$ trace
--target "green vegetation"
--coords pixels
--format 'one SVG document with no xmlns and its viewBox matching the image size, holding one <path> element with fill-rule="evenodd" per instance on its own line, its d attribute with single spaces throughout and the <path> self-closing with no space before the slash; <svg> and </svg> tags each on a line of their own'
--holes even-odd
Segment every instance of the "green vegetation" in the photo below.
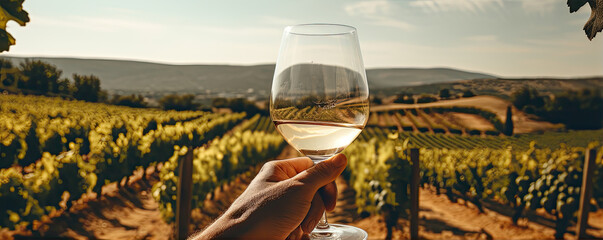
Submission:
<svg viewBox="0 0 603 240">
<path fill-rule="evenodd" d="M 468 89 L 463 91 L 461 96 L 464 98 L 473 97 L 477 95 L 472 91 L 473 90 Z"/>
<path fill-rule="evenodd" d="M 160 181 L 153 186 L 152 195 L 158 201 L 162 215 L 168 222 L 173 221 L 176 201 L 177 169 L 180 159 L 191 148 L 194 154 L 194 190 L 193 208 L 202 208 L 204 200 L 217 188 L 243 174 L 251 167 L 276 156 L 286 144 L 275 130 L 269 117 L 257 115 L 232 128 L 244 118 L 244 112 L 222 115 L 196 111 L 164 111 L 156 109 L 131 108 L 37 96 L 1 95 L 0 100 L 1 167 L 0 172 L 0 205 L 10 207 L 0 211 L 0 223 L 3 227 L 32 229 L 34 221 L 59 209 L 70 208 L 72 201 L 94 191 L 100 197 L 102 186 L 127 179 L 134 170 L 164 163 L 159 175 Z M 345 150 L 349 160 L 349 165 L 343 176 L 356 191 L 356 205 L 362 214 L 382 214 L 389 230 L 394 227 L 399 217 L 405 216 L 408 205 L 408 187 L 410 166 L 407 150 L 414 147 L 420 148 L 422 182 L 433 186 L 452 200 L 463 199 L 481 207 L 484 201 L 493 202 L 515 209 L 515 220 L 524 212 L 542 208 L 557 219 L 558 235 L 573 221 L 579 189 L 576 179 L 581 177 L 584 152 L 587 147 L 598 147 L 602 152 L 603 130 L 591 130 L 493 136 L 466 136 L 438 133 L 423 133 L 404 131 L 402 118 L 413 126 L 437 131 L 454 125 L 432 116 L 454 110 L 476 113 L 479 109 L 428 108 L 376 113 L 390 128 L 367 127 L 353 144 Z M 603 189 L 595 185 L 593 197 L 603 208 Z M 602 179 L 603 165 L 599 160 L 595 179 Z M 286 114 L 301 114 L 310 112 L 310 107 Z M 229 104 L 228 99 L 221 102 L 217 100 L 216 104 Z"/>
<path fill-rule="evenodd" d="M 553 132 L 525 134 L 518 134 L 511 136 L 466 136 L 446 134 L 432 134 L 409 132 L 408 131 L 398 132 L 392 129 L 385 129 L 377 127 L 368 127 L 359 135 L 358 139 L 362 141 L 368 141 L 372 138 L 384 138 L 392 134 L 401 138 L 409 139 L 411 146 L 422 148 L 470 149 L 480 148 L 503 149 L 510 147 L 517 150 L 527 150 L 533 140 L 538 148 L 544 148 L 555 149 L 559 148 L 563 145 L 575 147 L 586 147 L 592 142 L 599 142 L 603 143 L 603 129 L 599 130 L 588 130 L 561 132 Z"/>
<path fill-rule="evenodd" d="M 212 102 L 212 106 L 216 108 L 228 108 L 235 112 L 246 112 L 251 115 L 260 114 L 267 115 L 266 111 L 259 108 L 255 103 L 243 98 L 234 98 L 230 99 L 222 98 L 215 98 Z"/>
<path fill-rule="evenodd" d="M 530 88 L 523 88 L 513 93 L 512 98 L 512 102 L 517 108 L 536 115 L 545 120 L 555 123 L 562 123 L 569 129 L 598 129 L 603 128 L 603 99 L 599 90 L 583 89 L 579 91 L 568 91 L 549 97 L 540 95 L 537 90 Z"/>
<path fill-rule="evenodd" d="M 412 94 L 404 93 L 400 93 L 402 94 L 397 94 L 393 102 L 396 103 L 413 104 L 415 103 L 415 100 Z"/>
<path fill-rule="evenodd" d="M 193 191 L 192 208 L 203 208 L 203 204 L 208 194 L 221 185 L 232 181 L 238 175 L 246 172 L 248 168 L 275 157 L 280 153 L 286 144 L 273 126 L 269 118 L 256 115 L 248 121 L 237 127 L 227 135 L 215 139 L 209 145 L 193 150 Z M 161 213 L 166 222 L 173 222 L 175 218 L 178 175 L 178 163 L 188 150 L 185 146 L 181 148 L 176 146 L 173 156 L 166 162 L 159 175 L 161 180 L 153 186 L 153 196 L 159 203 Z"/>
<path fill-rule="evenodd" d="M 372 96 L 371 94 L 370 99 L 370 104 L 375 105 L 379 105 L 383 104 L 383 100 L 382 98 L 377 96 Z"/>
<path fill-rule="evenodd" d="M 449 89 L 448 88 L 444 88 L 440 90 L 438 96 L 439 94 L 440 99 L 447 99 L 451 97 L 451 94 Z"/>
<path fill-rule="evenodd" d="M 421 182 L 435 187 L 438 193 L 444 193 L 453 202 L 461 199 L 472 202 L 481 210 L 483 200 L 509 206 L 516 211 L 512 219 L 516 222 L 526 209 L 534 210 L 542 208 L 556 219 L 556 238 L 563 236 L 570 222 L 575 220 L 585 151 L 588 148 L 596 147 L 599 153 L 594 180 L 603 178 L 603 148 L 600 144 L 603 139 L 603 130 L 535 135 L 526 135 L 510 137 L 468 137 L 438 134 L 398 133 L 394 131 L 377 128 L 366 128 L 358 139 L 343 152 L 348 156 L 349 163 L 344 176 L 356 191 L 356 203 L 359 212 L 384 215 L 386 226 L 400 215 L 405 215 L 408 208 L 408 194 L 406 185 L 410 180 L 410 165 L 407 149 L 420 148 L 420 160 Z M 593 196 L 599 208 L 603 208 L 603 189 L 595 186 Z M 564 143 L 568 139 L 579 139 L 583 141 L 578 145 Z M 541 144 L 540 139 L 547 139 L 556 144 Z"/>
<path fill-rule="evenodd" d="M 84 76 L 76 74 L 73 75 L 74 84 L 74 88 L 73 97 L 78 100 L 82 100 L 90 102 L 101 102 L 105 101 L 107 97 L 105 92 L 101 91 L 100 84 L 100 79 L 93 75 L 88 76 Z"/>
<path fill-rule="evenodd" d="M 356 204 L 358 211 L 361 215 L 376 214 L 380 214 L 384 215 L 386 225 L 389 236 L 393 227 L 397 225 L 397 221 L 400 216 L 406 215 L 406 211 L 409 207 L 409 202 L 408 185 L 410 181 L 410 159 L 401 151 L 396 150 L 401 147 L 393 141 L 381 138 L 373 138 L 368 141 L 356 141 L 345 149 L 344 153 L 348 159 L 348 166 L 342 175 L 356 192 Z"/>
<path fill-rule="evenodd" d="M 533 114 L 535 113 L 536 109 L 540 109 L 544 107 L 545 103 L 545 98 L 539 95 L 538 91 L 535 89 L 527 87 L 524 87 L 519 90 L 515 92 L 511 95 L 511 100 L 514 106 L 519 109 L 526 112 L 526 113 Z"/>
<path fill-rule="evenodd" d="M 426 103 L 435 102 L 439 100 L 434 96 L 425 94 L 424 94 L 417 98 L 417 103 Z"/>
<path fill-rule="evenodd" d="M 73 74 L 73 84 L 68 78 L 62 78 L 62 71 L 54 65 L 38 60 L 34 60 L 26 59 L 24 62 L 20 63 L 18 68 L 14 67 L 10 60 L 0 59 L 0 90 L 5 90 L 11 92 L 39 95 L 58 96 L 69 99 L 73 99 L 82 100 L 90 102 L 101 102 L 107 100 L 107 93 L 100 88 L 100 79 L 93 75 L 85 75 Z"/>
<path fill-rule="evenodd" d="M 115 95 L 110 101 L 110 103 L 115 105 L 131 107 L 138 108 L 143 108 L 147 107 L 147 103 L 142 95 L 138 95 L 132 94 L 130 95 L 125 96 Z"/>
<path fill-rule="evenodd" d="M 23 77 L 22 80 L 18 84 L 19 88 L 24 89 L 35 91 L 42 93 L 59 93 L 59 90 L 64 91 L 68 91 L 71 89 L 59 89 L 59 81 L 63 72 L 59 70 L 55 67 L 57 66 L 50 65 L 40 61 L 25 60 L 25 61 L 21 63 L 19 69 L 20 73 Z"/>
<path fill-rule="evenodd" d="M 69 101 L 48 97 L 0 95 L 0 134 L 2 140 L 0 151 L 2 169 L 0 169 L 0 204 L 7 207 L 0 211 L 0 225 L 13 229 L 20 226 L 31 229 L 33 220 L 37 220 L 59 208 L 64 193 L 68 193 L 67 208 L 71 205 L 71 201 L 79 199 L 83 194 L 94 192 L 100 197 L 102 186 L 128 178 L 134 170 L 151 166 L 168 160 L 172 154 L 175 146 L 200 147 L 215 137 L 222 135 L 243 119 L 244 113 L 224 115 L 190 111 L 182 112 L 130 108 L 77 101 Z"/>
<path fill-rule="evenodd" d="M 514 127 L 512 115 L 512 107 L 510 106 L 507 107 L 505 123 L 504 128 L 503 134 L 509 136 L 513 135 L 513 131 Z"/>
<path fill-rule="evenodd" d="M 543 95 L 557 94 L 562 93 L 568 90 L 572 90 L 576 91 L 585 88 L 603 90 L 603 77 L 592 77 L 590 78 L 577 78 L 567 79 L 545 78 L 502 79 L 500 78 L 490 78 L 469 80 L 445 82 L 429 84 L 425 84 L 416 86 L 405 86 L 382 88 L 371 88 L 371 94 L 376 94 L 386 96 L 392 96 L 400 93 L 421 94 L 428 94 L 439 95 L 439 91 L 445 88 L 450 90 L 451 95 L 455 96 L 462 94 L 462 90 L 469 89 L 478 95 L 487 95 L 499 97 L 508 100 L 513 92 L 525 87 L 536 89 Z M 369 76 L 369 81 L 373 80 Z"/>
<path fill-rule="evenodd" d="M 195 95 L 189 94 L 182 95 L 174 94 L 169 94 L 160 99 L 159 102 L 164 110 L 175 110 L 179 111 L 192 110 L 196 110 L 201 106 L 194 102 Z"/>
</svg>

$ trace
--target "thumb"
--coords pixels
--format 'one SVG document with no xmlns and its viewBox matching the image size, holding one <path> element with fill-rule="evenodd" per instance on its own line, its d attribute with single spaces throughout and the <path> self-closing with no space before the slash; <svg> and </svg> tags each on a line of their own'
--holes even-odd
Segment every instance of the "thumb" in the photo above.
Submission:
<svg viewBox="0 0 603 240">
<path fill-rule="evenodd" d="M 333 181 L 342 173 L 346 166 L 347 162 L 347 158 L 342 154 L 338 154 L 313 166 L 305 171 L 297 175 L 298 180 L 307 184 L 311 186 L 317 190 L 321 187 L 326 185 Z"/>
</svg>

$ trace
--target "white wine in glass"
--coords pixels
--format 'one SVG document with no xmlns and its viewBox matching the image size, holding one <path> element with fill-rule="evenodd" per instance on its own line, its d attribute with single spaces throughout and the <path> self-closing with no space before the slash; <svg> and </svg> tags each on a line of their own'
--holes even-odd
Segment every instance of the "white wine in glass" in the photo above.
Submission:
<svg viewBox="0 0 603 240">
<path fill-rule="evenodd" d="M 273 80 L 270 99 L 270 115 L 277 129 L 289 144 L 317 164 L 341 152 L 359 135 L 366 124 L 369 114 L 369 93 L 365 70 L 359 46 L 356 28 L 350 26 L 333 24 L 305 24 L 285 27 Z M 313 239 L 367 239 L 367 234 L 364 230 L 351 226 L 328 223 L 324 213 L 322 218 L 310 236 Z"/>
</svg>

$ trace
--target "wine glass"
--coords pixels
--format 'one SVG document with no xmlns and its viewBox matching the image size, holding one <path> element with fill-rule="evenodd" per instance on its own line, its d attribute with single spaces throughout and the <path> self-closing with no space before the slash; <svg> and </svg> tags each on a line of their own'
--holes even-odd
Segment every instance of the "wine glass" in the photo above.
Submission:
<svg viewBox="0 0 603 240">
<path fill-rule="evenodd" d="M 322 161 L 344 150 L 360 133 L 366 124 L 369 116 L 369 93 L 366 75 L 355 27 L 335 24 L 304 24 L 285 27 L 272 85 L 270 100 L 270 115 L 277 129 L 288 143 L 297 150 L 318 164 Z M 367 239 L 367 234 L 364 230 L 351 226 L 327 223 L 326 212 L 323 216 L 314 230 L 309 236 L 313 239 Z"/>
</svg>

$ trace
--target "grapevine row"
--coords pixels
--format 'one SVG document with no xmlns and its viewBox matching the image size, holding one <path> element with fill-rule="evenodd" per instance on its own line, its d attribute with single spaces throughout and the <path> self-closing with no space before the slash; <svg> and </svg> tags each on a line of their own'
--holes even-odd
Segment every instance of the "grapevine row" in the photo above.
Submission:
<svg viewBox="0 0 603 240">
<path fill-rule="evenodd" d="M 450 142 L 450 135 L 397 133 L 391 130 L 368 128 L 359 139 L 347 148 L 344 153 L 348 156 L 349 164 L 344 175 L 356 192 L 356 202 L 359 211 L 374 214 L 381 213 L 390 217 L 406 211 L 408 207 L 408 198 L 407 185 L 410 180 L 410 164 L 407 152 L 411 148 L 420 148 L 420 160 L 421 182 L 435 187 L 438 193 L 444 193 L 453 201 L 459 198 L 472 202 L 481 210 L 483 201 L 493 201 L 515 209 L 514 222 L 528 209 L 534 210 L 542 208 L 557 219 L 557 237 L 562 236 L 569 223 L 575 220 L 582 179 L 582 169 L 586 149 L 596 147 L 599 151 L 594 182 L 603 180 L 603 149 L 598 142 L 593 142 L 587 147 L 578 147 L 561 144 L 555 148 L 541 147 L 534 141 L 529 144 L 527 149 L 516 147 L 512 143 L 506 147 L 497 147 L 491 142 L 482 142 L 482 146 L 472 145 L 471 140 L 484 141 L 488 138 L 459 137 Z M 594 184 L 593 196 L 600 208 L 603 208 L 603 188 Z M 468 144 L 464 146 L 449 147 L 460 144 Z M 463 143 L 459 140 L 468 140 Z"/>
<path fill-rule="evenodd" d="M 15 114 L 22 114 L 21 118 L 31 118 L 39 122 L 47 121 L 44 112 L 57 110 L 75 113 L 84 123 L 79 126 L 91 126 L 87 134 L 67 142 L 68 148 L 56 154 L 45 152 L 41 153 L 41 158 L 26 170 L 19 167 L 0 169 L 0 205 L 4 207 L 0 213 L 0 226 L 12 228 L 19 226 L 32 227 L 32 222 L 60 207 L 64 194 L 68 194 L 67 208 L 71 205 L 71 201 L 79 199 L 83 194 L 95 191 L 100 198 L 102 186 L 112 182 L 120 181 L 126 176 L 130 176 L 134 170 L 141 168 L 145 169 L 151 165 L 168 160 L 177 145 L 197 147 L 224 133 L 243 119 L 245 114 L 222 115 L 199 112 L 180 113 L 138 109 L 121 112 L 103 104 L 86 104 L 78 102 L 32 97 L 10 96 L 18 103 L 26 103 L 30 101 L 33 106 L 39 107 L 39 111 L 24 117 L 22 112 L 10 110 L 11 104 L 2 103 L 2 109 Z M 66 117 L 61 117 L 62 122 L 71 122 L 76 120 Z M 105 115 L 104 110 L 112 112 L 115 116 Z M 63 104 L 64 108 L 56 107 L 57 102 Z M 64 140 L 71 140 L 66 137 L 60 137 Z M 88 111 L 84 107 L 93 108 Z M 136 113 L 139 115 L 127 115 Z M 6 145 L 2 145 L 4 151 Z M 31 145 L 25 147 L 31 149 Z"/>
<path fill-rule="evenodd" d="M 408 131 L 426 133 L 426 132 L 435 133 L 445 133 L 460 134 L 465 133 L 469 135 L 482 135 L 482 131 L 468 128 L 467 126 L 462 126 L 443 117 L 442 114 L 449 113 L 465 113 L 477 115 L 485 119 L 491 123 L 494 128 L 483 131 L 484 135 L 498 136 L 503 128 L 503 124 L 496 114 L 483 109 L 468 107 L 451 106 L 453 107 L 437 107 L 410 109 L 391 110 L 387 111 L 373 112 L 368 121 L 368 126 L 392 127 L 397 127 L 401 131 Z"/>
<path fill-rule="evenodd" d="M 276 132 L 269 118 L 257 115 L 248 121 L 229 134 L 214 140 L 205 147 L 193 149 L 193 167 L 192 208 L 202 208 L 207 195 L 219 186 L 232 180 L 238 175 L 248 170 L 249 166 L 254 166 L 268 159 L 276 157 L 286 145 L 281 136 Z M 188 147 L 176 147 L 171 158 L 165 163 L 159 175 L 161 180 L 153 186 L 153 195 L 158 202 L 162 217 L 168 222 L 174 221 L 176 206 L 178 175 L 178 163 L 188 151 Z"/>
<path fill-rule="evenodd" d="M 41 157 L 43 152 L 47 152 L 53 155 L 57 155 L 69 149 L 69 143 L 80 141 L 80 152 L 85 155 L 99 142 L 91 138 L 100 135 L 109 136 L 114 140 L 118 138 L 119 134 L 142 129 L 142 134 L 146 134 L 152 130 L 156 130 L 158 126 L 166 126 L 189 121 L 200 118 L 212 118 L 208 113 L 190 111 L 186 112 L 164 111 L 148 109 L 140 109 L 74 101 L 67 101 L 55 98 L 31 96 L 0 95 L 0 168 L 5 168 L 15 165 L 24 167 L 36 161 Z"/>
</svg>

